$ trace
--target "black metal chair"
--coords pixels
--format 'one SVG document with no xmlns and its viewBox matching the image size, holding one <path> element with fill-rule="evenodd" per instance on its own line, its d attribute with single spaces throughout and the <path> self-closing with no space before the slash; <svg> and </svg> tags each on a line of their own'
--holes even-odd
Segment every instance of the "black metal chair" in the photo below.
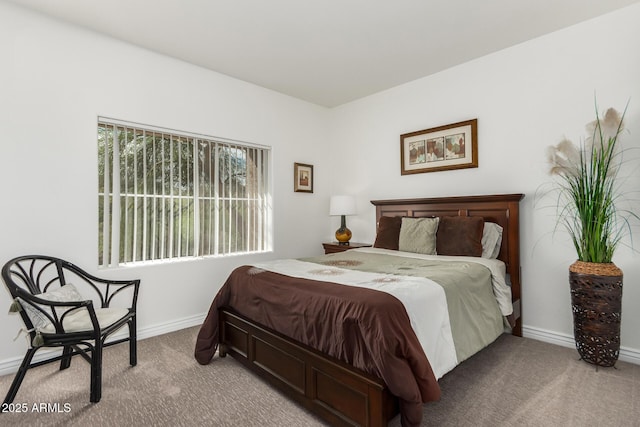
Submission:
<svg viewBox="0 0 640 427">
<path fill-rule="evenodd" d="M 38 255 L 29 255 L 15 258 L 7 262 L 2 269 L 2 277 L 14 300 L 9 311 L 19 311 L 27 330 L 30 345 L 20 367 L 4 400 L 5 405 L 13 402 L 28 369 L 60 360 L 60 371 L 70 366 L 72 356 L 79 354 L 91 364 L 90 402 L 99 402 L 101 398 L 102 351 L 104 347 L 129 341 L 130 365 L 135 366 L 137 362 L 136 307 L 140 280 L 108 280 L 93 276 L 71 263 L 54 257 Z M 62 348 L 62 353 L 40 361 L 32 363 L 33 357 L 40 348 Z M 129 326 L 128 337 L 106 342 L 109 337 L 125 325 Z M 81 293 L 90 294 L 92 298 L 84 298 Z"/>
</svg>

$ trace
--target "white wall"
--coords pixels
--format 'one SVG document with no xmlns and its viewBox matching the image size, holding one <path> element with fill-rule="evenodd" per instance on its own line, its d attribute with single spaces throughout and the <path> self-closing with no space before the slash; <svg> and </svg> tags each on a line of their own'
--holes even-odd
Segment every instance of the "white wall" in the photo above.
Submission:
<svg viewBox="0 0 640 427">
<path fill-rule="evenodd" d="M 640 59 L 638 52 L 640 36 L 640 4 L 467 63 L 434 75 L 356 101 L 333 110 L 332 138 L 335 148 L 347 159 L 339 180 L 333 181 L 333 189 L 359 194 L 360 215 L 348 220 L 356 241 L 374 241 L 375 209 L 368 201 L 374 199 L 505 193 L 526 193 L 521 212 L 523 295 L 523 318 L 526 334 L 538 338 L 567 343 L 572 334 L 572 323 L 568 285 L 568 267 L 575 259 L 575 252 L 565 233 L 553 233 L 555 222 L 554 209 L 543 209 L 544 203 L 534 203 L 534 193 L 548 180 L 545 149 L 566 136 L 576 142 L 585 136 L 584 125 L 595 118 L 594 99 L 596 93 L 601 111 L 611 106 L 622 110 L 629 98 L 626 143 L 637 148 L 640 144 Z M 399 134 L 478 117 L 479 168 L 400 176 Z M 624 287 L 622 341 L 626 356 L 640 360 L 640 255 L 621 247 L 613 260 L 624 270 Z M 625 185 L 628 191 L 640 191 L 638 167 Z M 640 192 L 629 196 L 637 202 Z M 640 235 L 636 226 L 636 247 Z"/>
<path fill-rule="evenodd" d="M 198 321 L 233 267 L 256 260 L 320 254 L 328 220 L 329 168 L 326 146 L 328 110 L 317 106 L 52 20 L 0 1 L 0 177 L 2 200 L 0 212 L 0 265 L 14 256 L 31 253 L 46 253 L 66 258 L 96 274 L 117 278 L 142 278 L 138 311 L 141 336 L 163 331 L 175 324 L 188 325 Z M 239 256 L 97 271 L 97 160 L 96 123 L 98 115 L 273 146 L 273 197 L 275 248 L 273 253 L 260 256 Z M 6 314 L 10 303 L 9 293 L 0 289 L 0 373 L 11 370 L 24 353 L 26 340 L 11 341 L 21 325 L 18 316 Z M 314 194 L 293 192 L 293 162 L 311 163 L 315 166 Z"/>
<path fill-rule="evenodd" d="M 638 52 L 640 4 L 334 109 L 328 110 L 37 15 L 0 0 L 0 183 L 4 200 L 0 212 L 0 264 L 19 253 L 53 253 L 110 277 L 139 277 L 143 281 L 139 310 L 139 329 L 146 336 L 180 325 L 197 323 L 232 267 L 257 260 L 320 254 L 320 242 L 331 239 L 339 220 L 327 216 L 329 195 L 340 193 L 358 194 L 359 215 L 347 219 L 356 241 L 373 241 L 375 226 L 372 199 L 525 192 L 521 215 L 525 334 L 565 344 L 572 334 L 567 268 L 576 255 L 564 234 L 551 235 L 554 227 L 553 211 L 534 205 L 534 193 L 547 180 L 544 150 L 565 135 L 576 141 L 584 135 L 583 125 L 594 117 L 593 96 L 596 92 L 601 109 L 610 106 L 621 108 L 631 98 L 627 119 L 628 143 L 640 144 L 640 56 Z M 96 119 L 99 115 L 269 145 L 274 153 L 274 214 L 275 252 L 261 256 L 240 256 L 97 271 Z M 477 117 L 479 121 L 479 169 L 400 176 L 399 134 Z M 637 253 L 621 247 L 614 260 L 625 272 L 622 341 L 625 356 L 640 359 L 640 270 Z M 17 317 L 0 313 L 0 374 L 15 368 L 27 343 L 10 341 L 21 325 Z M 315 165 L 315 194 L 292 192 L 293 161 Z M 0 290 L 0 309 L 9 307 L 9 293 Z M 637 190 L 640 179 L 637 172 L 627 185 Z"/>
</svg>

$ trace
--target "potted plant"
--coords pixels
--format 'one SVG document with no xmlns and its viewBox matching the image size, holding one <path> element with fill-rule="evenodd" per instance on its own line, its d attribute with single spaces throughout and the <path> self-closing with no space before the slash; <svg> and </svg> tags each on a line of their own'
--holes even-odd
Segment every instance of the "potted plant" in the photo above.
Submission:
<svg viewBox="0 0 640 427">
<path fill-rule="evenodd" d="M 629 219 L 638 216 L 629 210 L 621 210 L 616 205 L 621 195 L 618 178 L 622 155 L 619 138 L 624 128 L 624 117 L 626 110 L 621 114 L 613 108 L 608 109 L 601 118 L 596 105 L 596 120 L 586 125 L 590 136 L 582 143 L 577 145 L 566 139 L 548 149 L 550 173 L 555 176 L 554 185 L 557 204 L 558 223 L 568 231 L 577 252 L 577 261 L 570 266 L 569 275 L 576 347 L 582 359 L 598 366 L 613 366 L 618 359 L 620 343 L 621 301 L 622 295 L 623 273 L 612 261 L 615 251 L 626 232 L 630 232 Z"/>
</svg>

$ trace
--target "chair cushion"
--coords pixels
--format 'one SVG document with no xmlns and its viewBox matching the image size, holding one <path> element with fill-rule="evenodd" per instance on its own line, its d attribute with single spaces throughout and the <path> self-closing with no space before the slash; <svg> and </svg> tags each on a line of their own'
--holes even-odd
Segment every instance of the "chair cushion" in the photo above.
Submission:
<svg viewBox="0 0 640 427">
<path fill-rule="evenodd" d="M 26 312 L 33 325 L 36 329 L 43 330 L 48 327 L 54 328 L 49 318 L 33 305 L 36 305 L 52 316 L 51 306 L 37 304 L 33 304 L 21 298 L 18 298 L 20 304 Z M 35 295 L 38 298 L 50 301 L 60 302 L 83 301 L 84 299 L 77 290 L 74 285 L 69 283 L 54 290 Z M 70 309 L 70 307 L 59 307 L 56 312 L 60 315 L 65 311 Z"/>
<path fill-rule="evenodd" d="M 65 316 L 62 322 L 65 332 L 74 332 L 89 331 L 93 330 L 93 325 L 88 310 L 85 308 L 81 308 Z M 129 310 L 125 308 L 100 308 L 95 310 L 96 316 L 101 329 L 108 327 L 129 314 Z M 53 324 L 50 324 L 41 330 L 41 332 L 48 333 L 55 333 L 55 328 Z"/>
<path fill-rule="evenodd" d="M 51 314 L 51 307 L 46 305 L 36 304 L 32 304 L 19 297 L 21 306 L 24 308 L 31 321 L 36 329 L 44 333 L 56 333 L 55 327 L 51 321 L 40 311 L 32 305 L 37 305 L 49 314 Z M 92 331 L 93 327 L 89 313 L 88 308 L 77 308 L 64 316 L 62 323 L 65 332 L 69 332 Z M 36 296 L 42 299 L 58 302 L 69 302 L 82 301 L 86 300 L 77 290 L 73 284 L 67 284 L 51 291 L 45 292 Z M 94 308 L 96 316 L 101 329 L 108 327 L 129 314 L 129 310 L 125 308 Z M 60 316 L 71 309 L 71 307 L 56 307 L 56 313 Z"/>
</svg>

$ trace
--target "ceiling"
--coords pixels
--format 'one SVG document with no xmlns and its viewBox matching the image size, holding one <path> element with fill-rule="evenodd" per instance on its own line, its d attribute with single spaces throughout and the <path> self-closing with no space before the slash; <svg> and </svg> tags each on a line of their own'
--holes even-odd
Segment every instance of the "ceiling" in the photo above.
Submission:
<svg viewBox="0 0 640 427">
<path fill-rule="evenodd" d="M 440 71 L 473 59 L 640 1 L 637 0 L 320 0 L 8 0 L 15 3 L 91 30 L 322 106 L 333 107 Z"/>
</svg>

